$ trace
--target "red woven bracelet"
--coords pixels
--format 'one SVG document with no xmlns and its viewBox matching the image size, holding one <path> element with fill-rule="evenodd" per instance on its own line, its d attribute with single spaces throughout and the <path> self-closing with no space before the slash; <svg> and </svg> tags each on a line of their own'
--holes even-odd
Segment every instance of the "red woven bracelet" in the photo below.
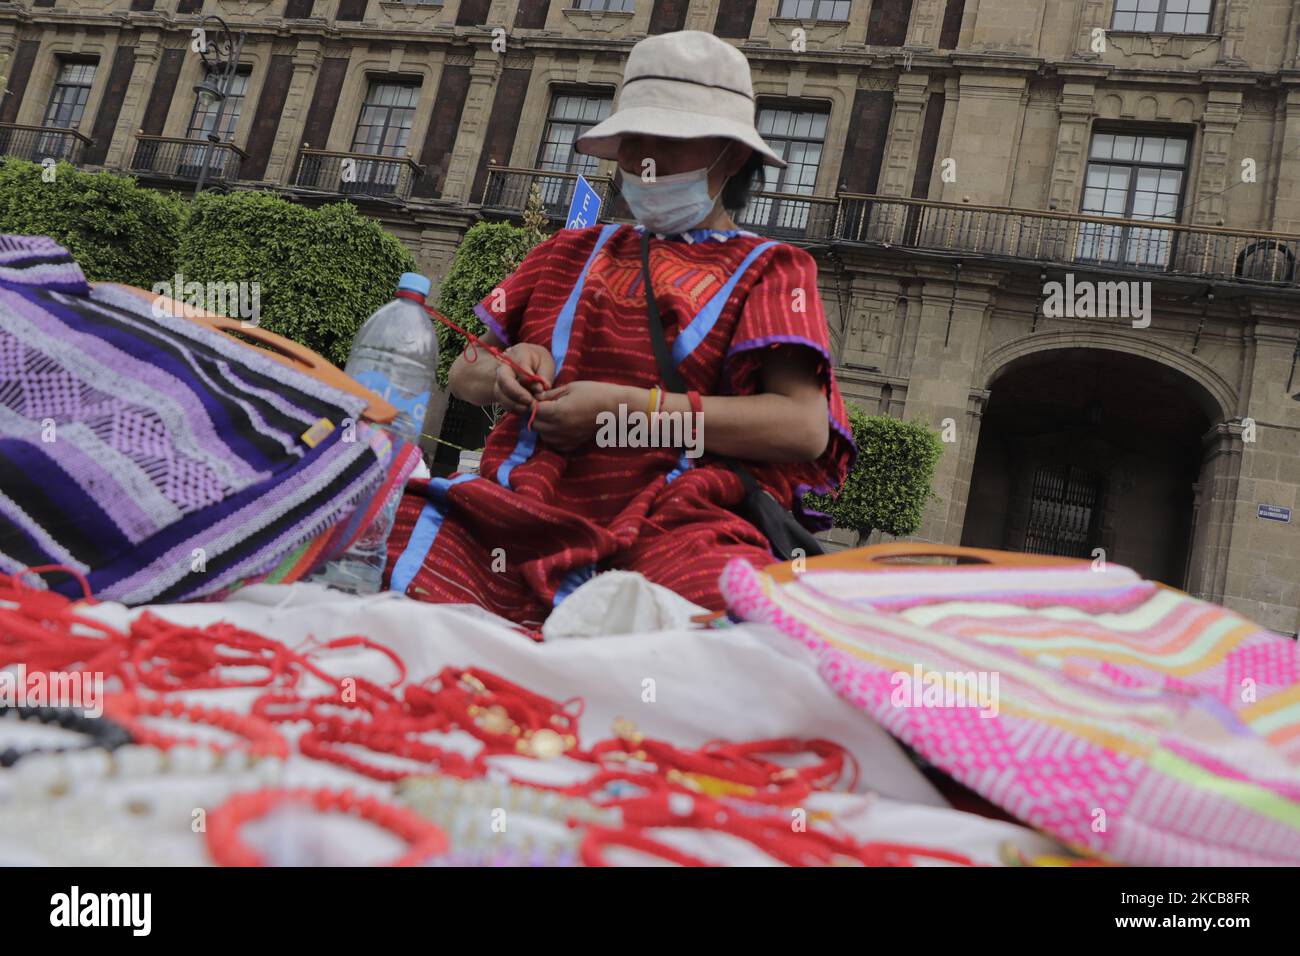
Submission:
<svg viewBox="0 0 1300 956">
<path fill-rule="evenodd" d="M 334 763 L 376 780 L 394 782 L 411 776 L 435 772 L 461 778 L 469 778 L 482 775 L 481 757 L 470 760 L 459 754 L 382 727 L 376 727 L 364 721 L 352 722 L 330 718 L 298 738 L 299 752 L 310 758 Z M 365 761 L 338 747 L 350 745 L 415 761 L 427 765 L 420 769 L 402 769 L 383 766 Z"/>
<path fill-rule="evenodd" d="M 111 695 L 104 700 L 104 712 L 128 729 L 135 743 L 166 749 L 176 746 L 205 746 L 220 753 L 242 750 L 255 757 L 288 758 L 288 744 L 273 725 L 257 717 L 219 709 L 186 704 L 178 700 L 140 698 L 133 695 Z M 186 720 L 192 723 L 210 725 L 244 738 L 245 744 L 228 744 L 206 739 L 180 737 L 159 731 L 145 725 L 140 718 L 146 716 Z"/>
<path fill-rule="evenodd" d="M 588 826 L 580 846 L 580 858 L 585 867 L 608 867 L 612 865 L 605 860 L 604 851 L 606 847 L 617 846 L 638 851 L 684 867 L 709 867 L 714 865 L 692 855 L 685 853 L 651 838 L 638 828 L 613 829 L 597 826 Z"/>
<path fill-rule="evenodd" d="M 449 847 L 446 833 L 411 809 L 370 797 L 361 797 L 350 791 L 298 789 L 294 790 L 268 789 L 234 796 L 210 815 L 207 822 L 206 843 L 212 859 L 220 866 L 265 866 L 264 857 L 241 841 L 240 830 L 244 824 L 264 816 L 280 805 L 287 803 L 306 803 L 317 811 L 348 813 L 370 821 L 397 835 L 409 845 L 409 850 L 386 866 L 412 866 L 424 864 L 429 858 L 446 853 Z"/>
</svg>

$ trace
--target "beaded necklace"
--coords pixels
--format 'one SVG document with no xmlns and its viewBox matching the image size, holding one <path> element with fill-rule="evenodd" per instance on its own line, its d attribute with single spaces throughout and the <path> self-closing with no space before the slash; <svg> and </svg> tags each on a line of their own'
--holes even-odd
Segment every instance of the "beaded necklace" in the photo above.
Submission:
<svg viewBox="0 0 1300 956">
<path fill-rule="evenodd" d="M 503 850 L 530 858 L 539 858 L 556 861 L 554 865 L 570 865 L 569 861 L 576 862 L 581 838 L 575 827 L 598 825 L 612 827 L 621 826 L 621 812 L 616 809 L 599 807 L 585 800 L 562 796 L 555 792 L 495 780 L 463 780 L 443 777 L 409 777 L 397 785 L 397 795 L 402 802 L 438 824 L 448 833 L 453 850 L 487 854 Z M 549 838 L 527 834 L 519 837 L 517 825 L 511 830 L 511 820 L 519 816 L 546 820 L 563 828 L 562 835 Z"/>
<path fill-rule="evenodd" d="M 11 707 L 0 704 L 0 718 L 11 711 L 20 720 L 58 726 L 85 736 L 86 740 L 74 746 L 48 746 L 44 745 L 20 748 L 11 745 L 0 752 L 0 767 L 12 767 L 24 758 L 40 753 L 56 753 L 94 748 L 111 751 L 129 742 L 130 735 L 127 729 L 115 721 L 102 717 L 90 717 L 75 708 L 51 707 Z"/>
</svg>

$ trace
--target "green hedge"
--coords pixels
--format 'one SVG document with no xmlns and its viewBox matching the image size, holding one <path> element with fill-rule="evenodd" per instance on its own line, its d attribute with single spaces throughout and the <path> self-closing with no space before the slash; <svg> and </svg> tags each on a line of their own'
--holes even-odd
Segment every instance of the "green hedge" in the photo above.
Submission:
<svg viewBox="0 0 1300 956">
<path fill-rule="evenodd" d="M 850 407 L 849 416 L 858 453 L 857 462 L 836 497 L 809 495 L 806 500 L 809 505 L 830 515 L 836 527 L 857 531 L 864 537 L 876 529 L 897 536 L 911 535 L 919 528 L 927 501 L 932 495 L 931 487 L 935 468 L 944 448 L 938 434 L 922 422 L 910 422 L 882 416 L 870 416 L 860 409 Z"/>
<path fill-rule="evenodd" d="M 484 325 L 473 312 L 473 307 L 491 292 L 494 287 L 514 270 L 530 249 L 536 237 L 527 230 L 506 222 L 492 223 L 480 222 L 468 230 L 457 250 L 441 287 L 437 307 L 443 314 L 463 328 L 480 335 L 485 331 Z M 438 330 L 439 338 L 439 383 L 445 387 L 451 364 L 465 347 L 465 341 L 456 333 L 440 323 Z"/>
<path fill-rule="evenodd" d="M 106 173 L 87 173 L 61 162 L 50 168 L 51 182 L 40 164 L 9 158 L 0 163 L 0 232 L 51 236 L 73 254 L 90 281 L 116 281 L 146 288 L 175 272 L 177 251 L 185 215 L 185 203 L 179 197 L 138 186 L 133 179 Z"/>
<path fill-rule="evenodd" d="M 360 214 L 349 202 L 329 204 L 313 209 L 262 191 L 238 191 L 226 194 L 205 193 L 194 200 L 178 254 L 177 268 L 187 282 L 259 282 L 262 326 L 308 346 L 342 367 L 360 324 L 379 306 L 391 299 L 401 272 L 418 270 L 413 256 L 374 220 Z"/>
<path fill-rule="evenodd" d="M 191 203 L 181 196 L 139 186 L 133 178 L 106 173 L 84 173 L 65 163 L 57 164 L 48 183 L 42 165 L 9 158 L 0 163 L 0 232 L 50 236 L 70 250 L 90 280 L 122 282 L 147 289 L 181 274 L 184 282 L 259 282 L 260 324 L 312 348 L 342 367 L 354 336 L 365 317 L 391 298 L 401 272 L 418 270 L 414 258 L 398 240 L 347 202 L 309 208 L 261 191 L 206 192 Z"/>
</svg>

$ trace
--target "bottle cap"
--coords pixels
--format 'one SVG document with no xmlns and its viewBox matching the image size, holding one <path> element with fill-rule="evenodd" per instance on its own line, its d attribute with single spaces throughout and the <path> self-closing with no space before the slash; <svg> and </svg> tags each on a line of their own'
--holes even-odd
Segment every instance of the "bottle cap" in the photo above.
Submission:
<svg viewBox="0 0 1300 956">
<path fill-rule="evenodd" d="M 407 272 L 400 275 L 397 289 L 416 293 L 423 297 L 427 297 L 431 289 L 431 281 L 426 277 L 417 273 Z"/>
</svg>

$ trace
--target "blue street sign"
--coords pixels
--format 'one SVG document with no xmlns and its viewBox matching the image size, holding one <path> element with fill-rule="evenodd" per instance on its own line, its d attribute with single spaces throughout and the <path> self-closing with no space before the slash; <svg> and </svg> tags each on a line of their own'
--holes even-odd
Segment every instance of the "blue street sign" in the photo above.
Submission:
<svg viewBox="0 0 1300 956">
<path fill-rule="evenodd" d="M 575 229 L 585 228 L 597 222 L 601 205 L 601 198 L 583 176 L 579 175 L 577 179 L 571 204 L 567 214 L 566 228 Z"/>
<path fill-rule="evenodd" d="M 1291 509 L 1286 507 L 1262 504 L 1258 505 L 1258 517 L 1278 521 L 1289 523 L 1291 519 Z"/>
</svg>

